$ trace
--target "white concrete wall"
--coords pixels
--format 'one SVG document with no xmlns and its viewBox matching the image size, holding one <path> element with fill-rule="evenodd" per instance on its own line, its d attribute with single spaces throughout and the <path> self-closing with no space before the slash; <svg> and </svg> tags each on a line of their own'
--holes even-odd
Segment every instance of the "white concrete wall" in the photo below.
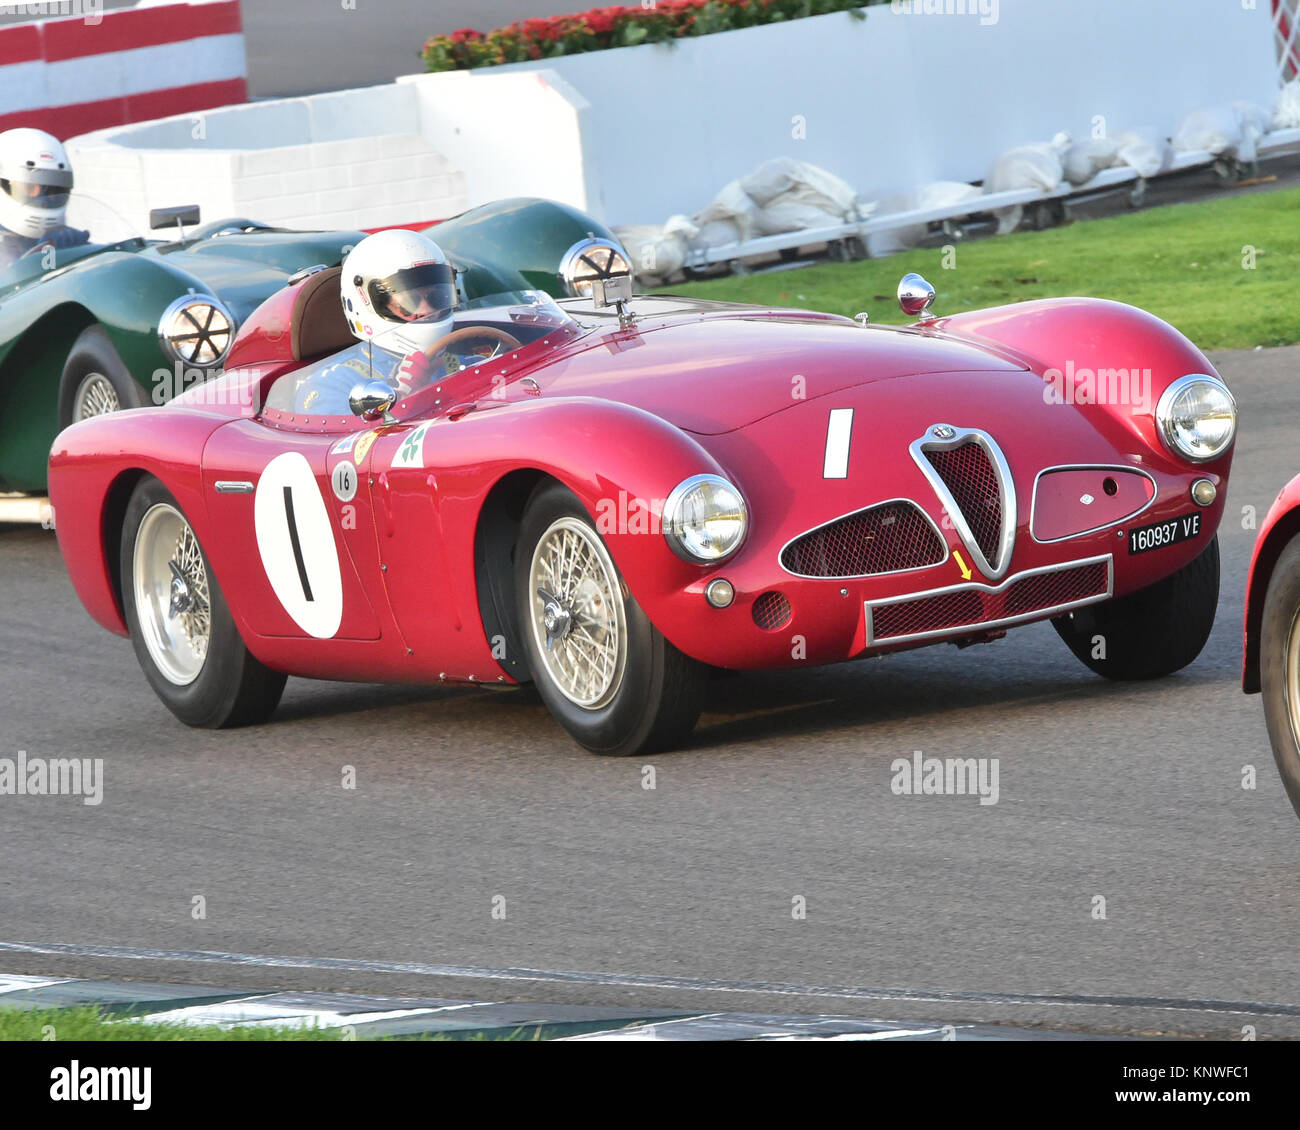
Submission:
<svg viewBox="0 0 1300 1130">
<path fill-rule="evenodd" d="M 658 45 L 597 52 L 462 74 L 421 76 L 408 80 L 420 89 L 426 114 L 490 124 L 464 108 L 464 94 L 498 107 L 496 144 L 472 139 L 456 159 L 466 170 L 471 203 L 480 202 L 478 165 L 496 193 L 532 193 L 573 180 L 570 124 L 575 114 L 582 128 L 583 194 L 548 191 L 610 223 L 660 222 L 673 212 L 695 213 L 726 183 L 768 158 L 788 154 L 843 176 L 869 199 L 939 179 L 982 180 L 996 155 L 1017 144 L 1048 139 L 1060 129 L 1085 138 L 1099 114 L 1112 132 L 1148 125 L 1170 135 L 1181 116 L 1198 106 L 1244 98 L 1271 106 L 1277 82 L 1269 3 L 1245 9 L 1239 0 L 1000 0 L 997 23 L 982 27 L 979 15 L 921 15 L 874 6 L 863 21 L 841 13 Z M 577 102 L 571 110 L 521 83 L 521 72 L 544 70 L 553 91 L 566 82 Z M 793 138 L 796 115 L 806 124 L 806 140 Z M 552 157 L 537 140 L 555 141 Z"/>
<path fill-rule="evenodd" d="M 114 208 L 139 229 L 146 229 L 149 208 L 178 204 L 199 203 L 205 221 L 238 215 L 277 225 L 310 228 L 371 227 L 443 219 L 466 208 L 465 176 L 420 133 L 420 105 L 413 89 L 392 85 L 304 98 L 247 104 L 84 135 L 67 143 L 77 176 L 77 189 Z"/>
<path fill-rule="evenodd" d="M 575 205 L 611 225 L 662 221 L 674 212 L 695 213 L 726 183 L 775 155 L 800 158 L 839 174 L 870 200 L 941 179 L 982 180 L 996 157 L 1015 144 L 1046 140 L 1061 129 L 1086 138 L 1101 117 L 1110 133 L 1150 126 L 1169 136 L 1183 115 L 1199 106 L 1244 99 L 1271 106 L 1277 74 L 1269 3 L 1247 8 L 1236 0 L 1000 0 L 997 23 L 984 26 L 979 15 L 915 15 L 875 6 L 862 21 L 841 13 L 693 39 L 468 72 L 408 76 L 386 86 L 241 106 L 89 135 L 70 144 L 80 187 L 115 201 L 142 225 L 149 206 L 198 201 L 208 219 L 237 212 L 292 226 L 371 226 L 440 218 L 507 195 L 540 195 Z"/>
<path fill-rule="evenodd" d="M 606 161 L 583 157 L 592 144 L 588 132 L 593 122 L 592 109 L 585 98 L 552 69 L 513 72 L 508 68 L 495 68 L 483 71 L 403 76 L 396 84 L 417 100 L 421 132 L 431 145 L 463 171 L 470 207 L 510 196 L 529 195 L 559 200 L 586 211 L 597 196 L 593 178 L 600 174 L 621 177 L 635 175 L 635 164 L 620 170 Z"/>
</svg>

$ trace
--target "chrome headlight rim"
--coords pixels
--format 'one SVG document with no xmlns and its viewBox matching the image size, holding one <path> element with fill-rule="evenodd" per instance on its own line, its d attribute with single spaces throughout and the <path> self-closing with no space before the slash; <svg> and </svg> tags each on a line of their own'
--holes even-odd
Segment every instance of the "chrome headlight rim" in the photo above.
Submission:
<svg viewBox="0 0 1300 1130">
<path fill-rule="evenodd" d="M 720 475 L 708 473 L 690 476 L 675 487 L 665 501 L 663 510 L 662 531 L 669 546 L 679 558 L 695 566 L 714 566 L 733 557 L 745 543 L 749 530 L 749 514 L 748 505 L 742 492 L 733 482 Z M 717 556 L 702 557 L 689 550 L 684 538 L 684 524 L 681 518 L 682 502 L 704 482 L 729 490 L 738 500 L 742 529 L 740 535 L 727 551 Z"/>
<path fill-rule="evenodd" d="M 1161 395 L 1156 405 L 1155 416 L 1158 432 L 1166 448 L 1177 457 L 1185 461 L 1198 464 L 1209 463 L 1223 457 L 1235 444 L 1237 425 L 1237 405 L 1231 391 L 1223 380 L 1210 374 L 1194 373 L 1179 378 L 1171 383 Z M 1232 413 L 1232 427 L 1226 440 L 1214 453 L 1204 454 L 1189 452 L 1178 443 L 1171 415 L 1172 406 L 1177 398 L 1188 388 L 1197 384 L 1211 385 L 1226 396 Z"/>
<path fill-rule="evenodd" d="M 562 258 L 559 271 L 567 291 L 572 297 L 590 297 L 592 280 L 634 276 L 629 255 L 617 241 L 600 237 L 590 236 L 572 245 Z"/>
<path fill-rule="evenodd" d="M 210 294 L 186 293 L 170 303 L 159 318 L 157 334 L 161 350 L 168 359 L 188 367 L 203 370 L 211 370 L 221 365 L 233 344 L 237 329 L 236 319 L 227 306 L 218 298 Z M 183 313 L 201 308 L 211 311 L 210 317 L 207 313 L 193 315 L 190 320 L 195 334 L 193 346 L 186 350 L 176 344 L 181 338 L 174 333 L 176 318 Z M 205 347 L 212 350 L 213 356 L 206 359 L 198 359 Z"/>
</svg>

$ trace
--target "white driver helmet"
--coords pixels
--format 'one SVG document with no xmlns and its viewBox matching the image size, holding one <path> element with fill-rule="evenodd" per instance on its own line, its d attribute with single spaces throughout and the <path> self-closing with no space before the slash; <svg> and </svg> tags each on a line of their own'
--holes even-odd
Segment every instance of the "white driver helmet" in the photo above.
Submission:
<svg viewBox="0 0 1300 1130">
<path fill-rule="evenodd" d="M 0 133 L 0 226 L 25 237 L 39 239 L 64 225 L 68 196 L 73 184 L 73 172 L 65 150 L 58 140 L 46 132 L 30 128 L 15 128 Z"/>
<path fill-rule="evenodd" d="M 395 352 L 425 351 L 451 331 L 457 296 L 453 269 L 439 246 L 422 234 L 407 230 L 391 229 L 368 236 L 349 253 L 342 266 L 341 299 L 351 331 L 362 341 L 382 338 L 381 345 Z"/>
</svg>

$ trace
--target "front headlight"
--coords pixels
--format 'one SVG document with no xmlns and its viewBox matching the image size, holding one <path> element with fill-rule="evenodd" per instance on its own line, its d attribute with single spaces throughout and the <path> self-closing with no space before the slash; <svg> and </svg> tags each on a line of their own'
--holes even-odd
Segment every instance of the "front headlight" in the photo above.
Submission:
<svg viewBox="0 0 1300 1130">
<path fill-rule="evenodd" d="M 1235 437 L 1236 423 L 1236 405 L 1231 394 L 1222 382 L 1208 375 L 1192 374 L 1173 382 L 1162 394 L 1156 408 L 1156 418 L 1164 443 L 1175 454 L 1194 462 L 1205 462 L 1219 457 L 1230 447 Z"/>
<path fill-rule="evenodd" d="M 213 296 L 201 294 L 185 294 L 169 305 L 160 319 L 158 333 L 160 345 L 168 358 L 186 365 L 208 368 L 218 365 L 227 354 L 234 338 L 235 320 L 223 303 Z"/>
<path fill-rule="evenodd" d="M 622 248 L 616 244 L 601 238 L 589 237 L 571 246 L 561 260 L 560 273 L 570 294 L 576 297 L 591 297 L 593 281 L 632 275 L 631 266 Z"/>
<path fill-rule="evenodd" d="M 672 491 L 665 503 L 663 517 L 663 532 L 671 548 L 683 559 L 696 564 L 719 562 L 734 552 L 744 539 L 748 523 L 747 507 L 739 491 L 723 478 L 713 475 L 698 475 L 687 479 Z"/>
</svg>

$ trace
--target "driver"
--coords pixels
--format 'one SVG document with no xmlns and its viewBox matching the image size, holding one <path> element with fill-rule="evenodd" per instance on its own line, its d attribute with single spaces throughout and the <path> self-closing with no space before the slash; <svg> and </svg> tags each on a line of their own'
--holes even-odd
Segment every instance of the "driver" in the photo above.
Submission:
<svg viewBox="0 0 1300 1130">
<path fill-rule="evenodd" d="M 58 140 L 44 131 L 28 128 L 15 128 L 0 133 L 0 270 L 4 270 L 20 257 L 48 246 L 63 248 L 81 245 L 89 241 L 89 232 L 64 226 L 69 193 L 73 185 L 73 172 L 65 150 Z"/>
<path fill-rule="evenodd" d="M 359 340 L 372 346 L 371 350 L 350 349 L 344 357 L 311 375 L 298 389 L 295 406 L 299 411 L 338 415 L 351 413 L 348 401 L 351 390 L 358 382 L 377 378 L 391 384 L 401 399 L 446 372 L 444 362 L 434 363 L 435 345 L 451 331 L 458 299 L 452 267 L 438 245 L 423 235 L 412 231 L 393 229 L 370 235 L 360 242 L 344 260 L 341 277 L 341 300 L 350 329 Z"/>
</svg>

